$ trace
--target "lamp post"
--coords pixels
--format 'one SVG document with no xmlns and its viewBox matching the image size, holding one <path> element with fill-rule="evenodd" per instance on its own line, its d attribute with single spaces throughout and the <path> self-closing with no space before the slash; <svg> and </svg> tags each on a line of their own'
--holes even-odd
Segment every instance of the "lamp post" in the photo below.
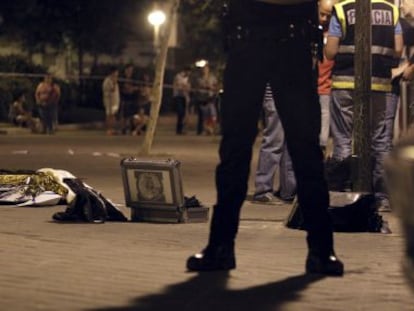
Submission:
<svg viewBox="0 0 414 311">
<path fill-rule="evenodd" d="M 166 20 L 166 15 L 163 11 L 159 10 L 155 10 L 148 14 L 148 21 L 154 28 L 154 47 L 158 48 L 159 44 L 159 31 L 160 27 Z"/>
</svg>

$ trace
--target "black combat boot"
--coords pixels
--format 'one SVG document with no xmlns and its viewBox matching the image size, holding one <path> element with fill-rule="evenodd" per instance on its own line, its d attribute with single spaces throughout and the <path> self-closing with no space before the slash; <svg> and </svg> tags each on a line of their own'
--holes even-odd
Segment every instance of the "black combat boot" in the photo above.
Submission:
<svg viewBox="0 0 414 311">
<path fill-rule="evenodd" d="M 188 258 L 186 266 L 189 271 L 209 271 L 228 270 L 235 269 L 236 265 L 234 249 L 234 244 L 224 244 L 220 245 L 214 246 L 209 245 L 200 253 L 193 255 Z"/>
<path fill-rule="evenodd" d="M 344 265 L 336 256 L 334 251 L 333 240 L 333 231 L 324 229 L 325 230 L 314 233 L 308 233 L 307 239 L 308 249 L 309 249 L 308 254 L 306 261 L 306 273 L 311 274 L 321 274 L 329 276 L 342 276 L 344 273 Z"/>
<path fill-rule="evenodd" d="M 306 260 L 306 273 L 311 274 L 322 274 L 330 276 L 342 276 L 344 272 L 344 265 L 336 256 L 333 251 L 327 254 L 323 255 L 320 253 L 309 250 L 307 259 Z"/>
</svg>

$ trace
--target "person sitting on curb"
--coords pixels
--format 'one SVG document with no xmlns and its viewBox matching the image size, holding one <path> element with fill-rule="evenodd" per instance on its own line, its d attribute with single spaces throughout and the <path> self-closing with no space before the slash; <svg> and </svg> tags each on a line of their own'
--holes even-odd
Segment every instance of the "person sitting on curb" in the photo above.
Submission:
<svg viewBox="0 0 414 311">
<path fill-rule="evenodd" d="M 32 132 L 36 132 L 36 120 L 32 117 L 32 113 L 25 108 L 26 98 L 24 92 L 18 92 L 14 97 L 14 99 L 9 108 L 9 119 L 12 124 L 21 127 L 29 128 Z"/>
<path fill-rule="evenodd" d="M 131 121 L 131 135 L 135 136 L 139 136 L 140 135 L 144 132 L 146 131 L 147 125 L 149 118 L 144 109 L 140 108 L 138 112 L 139 113 L 134 114 Z"/>
</svg>

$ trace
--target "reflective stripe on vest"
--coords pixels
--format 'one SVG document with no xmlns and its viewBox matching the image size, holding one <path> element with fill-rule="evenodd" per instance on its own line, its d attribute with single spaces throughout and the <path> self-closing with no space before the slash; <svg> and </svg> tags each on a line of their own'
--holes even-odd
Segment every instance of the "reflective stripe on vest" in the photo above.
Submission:
<svg viewBox="0 0 414 311">
<path fill-rule="evenodd" d="M 355 0 L 345 0 L 340 3 L 340 5 L 336 5 L 335 7 L 343 33 L 343 37 L 347 36 L 346 35 L 346 21 L 345 17 L 344 6 L 350 3 L 355 2 Z M 393 7 L 392 5 L 394 20 L 394 26 L 397 25 L 399 18 L 399 11 L 398 7 L 394 5 Z M 384 1 L 382 0 L 371 0 L 371 4 L 378 3 L 384 3 Z M 372 10 L 372 14 L 374 14 L 373 12 Z"/>
<path fill-rule="evenodd" d="M 352 76 L 341 76 L 333 75 L 332 78 L 332 88 L 337 89 L 354 89 L 355 87 L 355 78 Z M 390 92 L 392 88 L 391 85 L 391 79 L 386 79 L 382 78 L 372 77 L 371 80 L 371 90 L 375 91 Z"/>
<path fill-rule="evenodd" d="M 393 57 L 395 53 L 395 50 L 393 49 L 381 46 L 372 46 L 371 49 L 371 53 L 374 54 L 383 55 Z M 355 46 L 353 45 L 348 45 L 346 46 L 340 46 L 338 50 L 338 53 L 343 53 L 354 54 L 355 52 Z"/>
</svg>

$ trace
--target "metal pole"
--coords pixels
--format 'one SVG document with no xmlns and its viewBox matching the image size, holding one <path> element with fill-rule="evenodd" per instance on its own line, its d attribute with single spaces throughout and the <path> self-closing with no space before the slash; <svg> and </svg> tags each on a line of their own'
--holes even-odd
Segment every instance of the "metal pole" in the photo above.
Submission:
<svg viewBox="0 0 414 311">
<path fill-rule="evenodd" d="M 154 27 L 154 44 L 153 42 L 155 50 L 158 52 L 159 46 L 160 45 L 159 42 L 159 33 L 160 25 L 156 25 L 152 26 Z"/>
<path fill-rule="evenodd" d="M 358 191 L 371 192 L 372 188 L 372 174 L 371 145 L 371 130 L 370 126 L 372 113 L 371 108 L 371 75 L 372 71 L 371 50 L 371 0 L 356 0 L 355 47 L 355 83 L 354 106 L 353 118 L 354 130 L 353 136 L 354 140 L 354 152 L 356 156 L 355 166 L 353 168 L 353 190 Z"/>
</svg>

